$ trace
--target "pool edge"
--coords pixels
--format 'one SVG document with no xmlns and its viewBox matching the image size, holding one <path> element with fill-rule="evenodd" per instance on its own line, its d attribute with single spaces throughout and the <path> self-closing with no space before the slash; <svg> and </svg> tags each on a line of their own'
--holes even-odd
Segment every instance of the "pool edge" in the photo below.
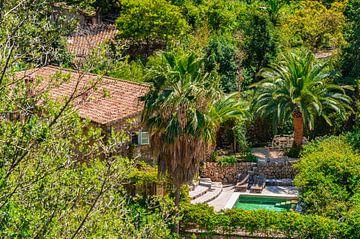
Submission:
<svg viewBox="0 0 360 239">
<path fill-rule="evenodd" d="M 238 192 L 234 192 L 231 196 L 229 200 L 227 202 L 224 208 L 224 210 L 228 209 L 232 209 L 236 203 L 238 199 L 241 195 L 254 196 L 260 196 L 276 198 L 291 199 L 297 199 L 299 198 L 298 195 L 287 195 L 281 194 L 283 195 L 265 194 L 248 193 Z"/>
</svg>

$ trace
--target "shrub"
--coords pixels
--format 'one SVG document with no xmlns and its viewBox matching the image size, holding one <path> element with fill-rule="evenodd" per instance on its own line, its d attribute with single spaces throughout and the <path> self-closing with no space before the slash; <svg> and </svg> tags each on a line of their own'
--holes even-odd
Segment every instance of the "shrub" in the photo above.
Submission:
<svg viewBox="0 0 360 239">
<path fill-rule="evenodd" d="M 285 149 L 285 155 L 292 158 L 298 158 L 300 156 L 301 148 L 297 147 L 293 147 L 291 148 Z"/>
<path fill-rule="evenodd" d="M 257 162 L 257 157 L 253 155 L 250 149 L 245 153 L 245 158 L 247 162 Z"/>
<path fill-rule="evenodd" d="M 359 130 L 358 128 L 353 131 L 346 134 L 346 139 L 349 143 L 354 149 L 355 150 L 359 152 L 360 152 L 360 128 Z"/>
<path fill-rule="evenodd" d="M 261 233 L 270 237 L 272 236 L 276 237 L 280 234 L 288 238 L 292 238 L 296 236 L 298 238 L 352 238 L 346 233 L 347 225 L 325 217 L 313 215 L 303 215 L 293 212 L 277 212 L 262 210 L 253 210 L 231 209 L 223 211 L 220 213 L 215 213 L 212 207 L 202 204 L 191 205 L 185 203 L 181 208 L 182 217 L 181 222 L 182 229 L 196 228 L 206 230 L 208 234 L 221 232 L 226 233 L 231 233 L 241 231 L 248 232 L 251 236 L 255 233 Z"/>
<path fill-rule="evenodd" d="M 333 136 L 308 143 L 304 148 L 301 159 L 296 166 L 299 172 L 295 179 L 295 184 L 300 191 L 301 199 L 305 204 L 308 212 L 336 219 L 346 216 L 352 209 L 356 205 L 353 198 L 356 194 L 360 192 L 360 157 L 346 141 L 346 138 L 342 136 L 338 137 Z"/>
<path fill-rule="evenodd" d="M 225 156 L 217 160 L 217 163 L 221 166 L 228 166 L 233 165 L 237 163 L 237 160 L 235 156 L 233 155 L 231 156 Z"/>
<path fill-rule="evenodd" d="M 210 156 L 210 161 L 212 162 L 216 162 L 218 157 L 218 151 L 213 151 Z"/>
</svg>

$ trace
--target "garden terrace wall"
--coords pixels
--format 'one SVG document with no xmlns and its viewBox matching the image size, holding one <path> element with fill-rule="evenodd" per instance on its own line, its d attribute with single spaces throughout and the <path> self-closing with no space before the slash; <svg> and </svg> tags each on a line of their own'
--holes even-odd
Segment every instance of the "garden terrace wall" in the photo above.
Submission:
<svg viewBox="0 0 360 239">
<path fill-rule="evenodd" d="M 293 166 L 293 162 L 276 162 L 260 163 L 244 162 L 240 162 L 230 166 L 221 166 L 217 163 L 213 162 L 208 162 L 204 164 L 201 170 L 201 177 L 210 178 L 212 181 L 226 183 L 235 183 L 237 175 L 241 173 L 247 173 L 252 170 L 256 175 L 263 175 L 269 179 L 275 179 L 294 178 L 296 174 L 296 170 Z"/>
</svg>

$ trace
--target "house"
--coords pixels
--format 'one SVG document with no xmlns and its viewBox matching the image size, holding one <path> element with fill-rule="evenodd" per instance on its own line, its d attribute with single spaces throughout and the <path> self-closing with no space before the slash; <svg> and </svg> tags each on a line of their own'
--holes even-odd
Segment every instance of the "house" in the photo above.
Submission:
<svg viewBox="0 0 360 239">
<path fill-rule="evenodd" d="M 114 25 L 93 25 L 95 26 L 90 26 L 83 28 L 73 35 L 66 38 L 67 44 L 67 48 L 70 53 L 75 56 L 75 59 L 81 62 L 83 60 L 95 49 L 107 41 L 115 38 L 117 31 Z"/>
<path fill-rule="evenodd" d="M 146 85 L 128 81 L 111 78 L 80 71 L 76 71 L 52 66 L 45 67 L 19 72 L 15 78 L 31 79 L 32 80 L 39 79 L 43 82 L 37 87 L 36 91 L 41 91 L 48 90 L 51 98 L 62 101 L 72 96 L 73 107 L 79 112 L 81 118 L 88 119 L 95 125 L 102 128 L 107 132 L 114 130 L 127 133 L 131 139 L 130 145 L 137 146 L 133 153 L 132 158 L 140 155 L 149 158 L 149 134 L 143 130 L 140 123 L 140 116 L 143 109 L 143 104 L 138 98 L 144 96 L 148 91 L 149 87 Z M 55 76 L 60 74 L 69 80 L 58 83 Z"/>
</svg>

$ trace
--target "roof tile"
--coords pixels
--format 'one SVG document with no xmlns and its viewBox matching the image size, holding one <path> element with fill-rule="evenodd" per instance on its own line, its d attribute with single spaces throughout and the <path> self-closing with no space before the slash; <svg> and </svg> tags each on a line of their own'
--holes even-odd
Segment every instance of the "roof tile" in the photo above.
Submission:
<svg viewBox="0 0 360 239">
<path fill-rule="evenodd" d="M 21 72 L 25 76 L 35 78 L 42 78 L 43 82 L 48 82 L 52 81 L 52 76 L 57 73 L 66 74 L 70 74 L 70 80 L 63 83 L 59 86 L 50 89 L 50 95 L 57 99 L 68 97 L 76 90 L 77 94 L 85 92 L 74 103 L 75 107 L 83 118 L 88 118 L 94 122 L 105 125 L 109 125 L 140 114 L 143 108 L 143 103 L 139 101 L 139 97 L 144 95 L 148 92 L 149 86 L 129 81 L 120 80 L 108 77 L 102 77 L 98 75 L 50 66 L 49 66 Z M 95 81 L 98 81 L 95 87 L 88 90 Z M 77 82 L 79 82 L 77 87 L 76 89 Z"/>
</svg>

